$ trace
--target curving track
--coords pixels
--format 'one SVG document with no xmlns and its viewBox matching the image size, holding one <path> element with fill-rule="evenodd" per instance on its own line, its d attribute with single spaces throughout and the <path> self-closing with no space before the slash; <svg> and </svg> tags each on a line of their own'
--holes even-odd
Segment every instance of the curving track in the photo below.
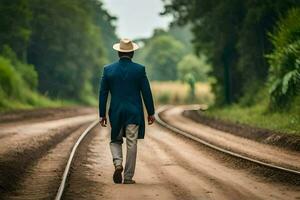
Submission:
<svg viewBox="0 0 300 200">
<path fill-rule="evenodd" d="M 158 123 L 162 126 L 173 131 L 174 132 L 182 135 L 201 144 L 211 148 L 218 151 L 243 160 L 247 161 L 275 170 L 277 170 L 284 173 L 288 173 L 295 176 L 300 176 L 300 170 L 297 170 L 270 163 L 256 159 L 250 156 L 246 156 L 236 152 L 228 150 L 217 145 L 215 145 L 196 136 L 186 131 L 180 129 L 174 126 L 163 120 L 160 116 L 161 113 L 164 112 L 168 111 L 168 106 L 161 108 L 156 114 L 156 118 Z M 299 159 L 299 163 L 300 165 L 300 161 Z"/>
<path fill-rule="evenodd" d="M 204 147 L 198 146 L 197 143 L 200 142 L 206 146 L 230 155 L 265 167 L 272 168 L 294 175 L 298 175 L 298 171 L 277 166 L 259 161 L 218 147 L 193 137 L 188 133 L 179 130 L 165 122 L 157 115 L 158 122 L 165 127 L 172 130 L 167 131 L 156 125 L 148 128 L 148 137 L 145 141 L 141 141 L 139 147 L 139 151 L 142 155 L 138 157 L 138 161 L 137 178 L 138 184 L 134 186 L 116 185 L 112 183 L 111 176 L 113 172 L 113 167 L 111 161 L 110 153 L 108 148 L 109 136 L 108 130 L 99 127 L 88 137 L 80 148 L 79 154 L 75 160 L 74 166 L 71 171 L 69 182 L 69 186 L 64 193 L 63 199 L 154 199 L 265 199 L 295 199 L 299 198 L 299 187 L 294 185 L 279 185 L 254 176 L 249 175 L 249 169 L 237 170 L 232 168 L 237 166 L 225 166 L 224 159 Z M 173 131 L 197 142 L 193 143 L 179 136 L 172 134 Z M 161 109 L 160 113 L 167 109 Z"/>
</svg>

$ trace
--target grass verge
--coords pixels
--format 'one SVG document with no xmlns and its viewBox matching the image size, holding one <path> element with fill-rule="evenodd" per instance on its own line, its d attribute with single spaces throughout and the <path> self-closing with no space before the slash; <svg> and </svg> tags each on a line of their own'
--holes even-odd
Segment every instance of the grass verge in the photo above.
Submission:
<svg viewBox="0 0 300 200">
<path fill-rule="evenodd" d="M 249 107 L 245 107 L 238 105 L 234 105 L 221 108 L 217 108 L 215 107 L 210 109 L 205 112 L 205 115 L 226 121 L 236 123 L 249 125 L 255 127 L 273 130 L 277 132 L 289 134 L 300 135 L 300 106 L 297 104 L 293 105 L 291 109 L 284 111 L 270 111 L 265 103 L 260 103 L 262 104 L 257 104 Z"/>
<path fill-rule="evenodd" d="M 0 113 L 16 110 L 27 110 L 37 108 L 41 108 L 52 107 L 50 108 L 59 107 L 66 107 L 70 106 L 79 105 L 79 103 L 75 101 L 71 100 L 54 99 L 50 99 L 44 96 L 37 93 L 38 92 L 33 92 L 29 91 L 30 94 L 26 95 L 26 97 L 21 100 L 12 98 L 1 98 L 0 101 Z"/>
</svg>

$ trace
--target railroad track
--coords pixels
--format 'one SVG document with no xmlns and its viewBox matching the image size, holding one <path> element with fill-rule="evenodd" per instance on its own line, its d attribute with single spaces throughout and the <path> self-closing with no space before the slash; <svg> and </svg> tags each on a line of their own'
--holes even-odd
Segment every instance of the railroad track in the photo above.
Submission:
<svg viewBox="0 0 300 200">
<path fill-rule="evenodd" d="M 169 106 L 163 106 L 165 107 L 161 107 L 156 113 L 155 116 L 157 123 L 166 128 L 174 132 L 179 134 L 192 140 L 200 143 L 208 147 L 218 151 L 229 155 L 240 159 L 246 160 L 253 163 L 266 167 L 273 169 L 278 170 L 295 175 L 300 176 L 300 171 L 295 170 L 286 168 L 284 167 L 278 166 L 258 160 L 227 150 L 223 148 L 210 143 L 192 135 L 169 124 L 162 119 L 159 115 L 163 112 L 169 109 Z M 68 176 L 70 172 L 70 168 L 76 152 L 79 145 L 88 133 L 98 124 L 98 120 L 97 120 L 93 122 L 92 122 L 88 128 L 83 132 L 74 145 L 70 154 L 67 164 L 65 168 L 59 188 L 55 198 L 55 200 L 61 200 L 66 184 Z M 193 107 L 190 108 L 193 109 Z"/>
<path fill-rule="evenodd" d="M 160 117 L 160 113 L 164 112 L 170 108 L 170 106 L 163 106 L 156 112 L 155 117 L 157 122 L 162 126 L 174 132 L 179 134 L 192 140 L 200 143 L 208 147 L 228 155 L 244 160 L 272 169 L 278 170 L 295 175 L 300 176 L 300 171 L 299 171 L 292 169 L 287 168 L 262 161 L 246 156 L 240 154 L 235 152 L 233 152 L 218 146 L 210 143 L 191 134 L 187 132 L 177 128 L 171 125 L 166 122 Z M 191 106 L 191 109 L 199 108 L 200 107 Z"/>
<path fill-rule="evenodd" d="M 56 195 L 55 200 L 60 200 L 62 197 L 65 187 L 68 175 L 69 175 L 71 165 L 75 155 L 77 149 L 79 145 L 85 137 L 99 122 L 97 119 L 96 121 L 92 122 L 87 129 L 83 132 L 74 145 L 71 152 L 66 166 L 62 177 L 62 180 L 59 187 L 58 191 Z"/>
</svg>

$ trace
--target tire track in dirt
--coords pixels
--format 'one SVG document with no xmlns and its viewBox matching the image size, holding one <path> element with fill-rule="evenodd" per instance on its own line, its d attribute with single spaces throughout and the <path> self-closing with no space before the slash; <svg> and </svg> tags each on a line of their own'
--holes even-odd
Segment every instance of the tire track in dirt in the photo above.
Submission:
<svg viewBox="0 0 300 200">
<path fill-rule="evenodd" d="M 165 164 L 170 165 L 179 165 L 188 172 L 192 172 L 192 174 L 198 178 L 199 182 L 203 181 L 204 183 L 197 184 L 204 186 L 204 188 L 210 188 L 209 191 L 216 195 L 216 199 L 294 199 L 299 198 L 300 187 L 295 185 L 285 184 L 267 180 L 267 181 L 250 173 L 253 172 L 247 168 L 247 162 L 244 167 L 236 167 L 234 163 L 229 163 L 221 157 L 209 149 L 203 147 L 199 144 L 174 133 L 163 128 L 159 127 L 153 127 L 157 133 L 153 134 L 148 134 L 148 138 L 152 144 L 153 150 L 158 151 L 156 154 L 161 156 L 167 154 L 164 156 L 171 160 Z M 233 162 L 230 158 L 228 161 Z"/>
<path fill-rule="evenodd" d="M 164 121 L 179 129 L 187 132 L 194 136 L 203 140 L 209 143 L 220 147 L 225 149 L 257 160 L 284 167 L 291 169 L 298 170 L 300 169 L 300 153 L 298 152 L 284 149 L 274 146 L 257 142 L 257 141 L 252 140 L 237 136 L 229 133 L 214 129 L 196 122 L 188 118 L 183 116 L 182 113 L 187 106 L 177 106 L 164 111 L 160 115 Z"/>
<path fill-rule="evenodd" d="M 18 187 L 18 183 L 22 178 L 24 174 L 37 160 L 41 158 L 48 153 L 49 150 L 53 148 L 62 141 L 69 136 L 77 129 L 83 125 L 80 125 L 70 128 L 63 129 L 48 137 L 43 140 L 39 140 L 38 145 L 33 148 L 26 148 L 19 151 L 12 152 L 8 152 L 5 154 L 0 156 L 0 167 L 1 177 L 0 183 L 2 190 L 0 191 L 0 195 L 4 192 L 9 192 L 14 190 Z"/>
<path fill-rule="evenodd" d="M 166 178 L 159 173 L 156 172 L 156 168 L 143 161 L 142 159 L 138 158 L 138 164 L 136 173 L 136 177 L 138 177 L 138 184 L 132 185 L 114 184 L 112 180 L 113 166 L 109 148 L 109 141 L 108 130 L 101 128 L 100 130 L 95 129 L 96 132 L 87 137 L 80 147 L 77 155 L 74 161 L 71 174 L 68 181 L 68 186 L 64 194 L 63 199 L 131 199 L 135 200 L 146 199 L 182 199 L 182 197 L 189 197 L 189 194 L 178 191 L 178 187 L 170 181 L 166 181 Z M 182 196 L 175 196 L 179 194 L 180 192 Z M 172 189 L 169 185 L 173 185 Z M 175 190 L 177 191 L 175 195 Z"/>
<path fill-rule="evenodd" d="M 49 146 L 50 148 L 42 153 L 41 155 L 34 160 L 29 165 L 25 167 L 22 177 L 18 182 L 18 187 L 14 190 L 9 192 L 4 195 L 6 200 L 23 199 L 54 199 L 59 186 L 64 169 L 69 155 L 72 148 L 74 144 L 89 124 L 84 124 L 76 127 L 68 133 L 65 133 L 61 140 L 57 140 L 56 144 Z"/>
<path fill-rule="evenodd" d="M 171 199 L 206 199 L 239 200 L 282 199 L 282 200 L 299 198 L 299 194 L 300 188 L 287 186 L 272 182 L 265 181 L 254 176 L 246 170 L 237 168 L 231 167 L 223 160 L 211 155 L 211 152 L 195 143 L 162 128 L 156 125 L 147 128 L 147 135 L 145 140 L 139 140 L 138 145 L 138 156 L 135 179 L 138 184 L 132 185 L 114 184 L 112 180 L 113 168 L 111 155 L 109 148 L 109 129 L 97 128 L 85 140 L 79 150 L 72 167 L 72 171 L 68 181 L 68 186 L 64 194 L 64 199 L 134 199 L 162 199 L 166 200 Z M 123 146 L 123 152 L 125 155 L 125 143 Z"/>
<path fill-rule="evenodd" d="M 148 139 L 150 140 L 150 144 L 154 153 L 154 154 L 166 157 L 168 161 L 163 164 L 163 167 L 168 168 L 177 168 L 177 171 L 183 175 L 179 176 L 179 173 L 173 175 L 177 182 L 181 182 L 179 177 L 188 177 L 189 181 L 192 182 L 190 190 L 190 194 L 197 194 L 197 190 L 202 190 L 202 193 L 211 195 L 204 197 L 204 199 L 211 199 L 213 196 L 213 199 L 250 199 L 248 200 L 257 199 L 261 199 L 253 193 L 242 187 L 227 180 L 223 177 L 219 177 L 215 175 L 205 168 L 212 168 L 217 171 L 218 165 L 208 165 L 205 156 L 200 159 L 194 155 L 186 157 L 180 153 L 180 149 L 174 149 L 174 146 L 159 139 L 151 135 Z M 207 163 L 200 167 L 201 163 L 202 163 Z M 198 196 L 193 197 L 197 198 Z M 190 180 L 195 179 L 192 181 Z M 183 179 L 186 180 L 186 178 Z"/>
<path fill-rule="evenodd" d="M 15 126 L 11 125 L 0 130 L 1 135 L 8 135 L 0 140 L 1 145 L 0 148 L 0 195 L 14 191 L 19 187 L 19 182 L 24 178 L 24 174 L 40 159 L 49 153 L 47 152 L 70 136 L 75 131 L 89 122 L 94 119 L 94 115 L 89 115 L 87 116 L 83 116 L 36 123 Z"/>
</svg>

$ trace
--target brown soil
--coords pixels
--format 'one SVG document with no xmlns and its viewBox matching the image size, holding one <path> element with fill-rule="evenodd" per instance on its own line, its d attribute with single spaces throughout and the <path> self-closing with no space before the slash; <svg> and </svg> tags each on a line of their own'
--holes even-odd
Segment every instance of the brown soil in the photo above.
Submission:
<svg viewBox="0 0 300 200">
<path fill-rule="evenodd" d="M 44 121 L 49 120 L 59 119 L 74 116 L 92 114 L 96 113 L 96 109 L 92 107 L 88 107 L 72 106 L 74 107 L 70 107 L 48 108 L 42 108 L 27 110 L 21 110 L 9 111 L 0 113 L 0 123 L 15 123 L 21 121 L 22 123 L 27 122 L 34 122 L 44 120 Z"/>
<path fill-rule="evenodd" d="M 29 179 L 34 179 L 34 176 L 31 176 L 37 163 L 41 160 L 50 155 L 50 152 L 69 138 L 79 134 L 83 127 L 87 124 L 96 119 L 96 114 L 90 115 L 83 115 L 76 117 L 72 117 L 48 121 L 42 120 L 32 123 L 21 123 L 17 124 L 11 123 L 4 123 L 0 124 L 0 178 L 0 198 L 4 196 L 8 199 L 8 197 L 18 190 L 23 188 L 22 183 L 29 175 Z M 67 157 L 67 152 L 58 152 L 62 154 L 65 153 Z M 71 148 L 70 144 L 69 146 L 65 146 L 65 148 Z M 42 172 L 40 178 L 44 178 Z M 61 159 L 65 162 L 66 157 Z M 19 194 L 15 197 L 20 199 Z M 56 155 L 57 158 L 62 155 Z M 34 187 L 38 187 L 38 183 Z"/>
<path fill-rule="evenodd" d="M 68 186 L 64 194 L 64 199 L 128 199 L 138 200 L 143 199 L 161 199 L 165 200 L 172 199 L 178 199 L 182 200 L 197 199 L 247 200 L 266 199 L 295 199 L 300 198 L 300 188 L 296 186 L 286 185 L 266 181 L 251 174 L 248 170 L 224 165 L 224 160 L 218 158 L 208 149 L 198 144 L 166 130 L 157 125 L 153 125 L 147 129 L 147 135 L 145 140 L 139 140 L 138 145 L 138 155 L 135 179 L 138 184 L 132 185 L 114 184 L 112 180 L 113 169 L 112 160 L 109 148 L 109 129 L 99 128 L 95 129 L 93 133 L 88 136 L 80 146 L 72 167 L 72 170 L 68 180 Z"/>
<path fill-rule="evenodd" d="M 210 143 L 228 150 L 259 160 L 284 167 L 299 170 L 300 168 L 300 152 L 289 150 L 284 149 L 270 145 L 264 144 L 242 137 L 222 131 L 214 129 L 208 126 L 201 124 L 190 119 L 182 115 L 183 111 L 186 110 L 186 106 L 177 106 L 161 113 L 161 116 L 165 121 L 174 126 Z"/>
<path fill-rule="evenodd" d="M 112 160 L 109 148 L 109 128 L 103 128 L 97 127 L 90 132 L 80 145 L 71 168 L 71 173 L 68 179 L 67 186 L 63 199 L 134 199 L 161 199 L 165 200 L 172 199 L 188 200 L 193 199 L 251 200 L 262 199 L 273 200 L 300 199 L 300 187 L 295 185 L 281 183 L 268 180 L 254 174 L 260 169 L 253 167 L 247 162 L 237 162 L 204 146 L 183 137 L 154 124 L 146 129 L 147 133 L 145 140 L 138 140 L 138 157 L 135 178 L 138 184 L 132 185 L 114 184 L 112 180 L 113 168 Z M 4 123 L 0 124 L 0 199 L 53 199 L 58 188 L 60 179 L 72 146 L 78 137 L 91 121 L 97 118 L 97 114 L 92 114 L 46 121 L 43 119 L 33 122 Z M 169 122 L 180 126 L 182 122 L 178 114 L 167 112 Z M 188 119 L 182 123 L 192 130 L 199 129 L 198 124 Z M 239 147 L 244 145 L 238 141 L 234 140 Z M 215 134 L 206 128 L 207 134 Z M 216 142 L 221 139 L 215 135 Z"/>
<path fill-rule="evenodd" d="M 33 151 L 31 156 L 25 155 L 26 163 L 21 163 L 15 162 L 15 165 L 9 165 L 14 166 L 19 165 L 19 167 L 11 167 L 10 171 L 6 171 L 6 175 L 14 170 L 18 172 L 18 177 L 7 176 L 11 178 L 5 183 L 10 183 L 14 187 L 7 189 L 3 195 L 4 199 L 8 200 L 27 199 L 32 199 L 36 200 L 41 199 L 54 199 L 57 192 L 66 163 L 70 153 L 71 149 L 78 138 L 87 127 L 90 124 L 86 124 L 81 126 L 70 132 L 66 132 L 63 139 L 58 138 L 56 144 L 50 141 L 43 147 L 41 151 L 37 150 Z"/>
<path fill-rule="evenodd" d="M 228 132 L 235 135 L 253 140 L 257 141 L 262 143 L 269 144 L 296 151 L 300 151 L 300 135 L 293 135 L 276 132 L 271 130 L 254 127 L 247 125 L 234 123 L 211 117 L 205 115 L 202 111 L 194 110 L 187 110 L 183 112 L 184 116 L 189 118 L 197 122 L 222 131 Z"/>
</svg>

